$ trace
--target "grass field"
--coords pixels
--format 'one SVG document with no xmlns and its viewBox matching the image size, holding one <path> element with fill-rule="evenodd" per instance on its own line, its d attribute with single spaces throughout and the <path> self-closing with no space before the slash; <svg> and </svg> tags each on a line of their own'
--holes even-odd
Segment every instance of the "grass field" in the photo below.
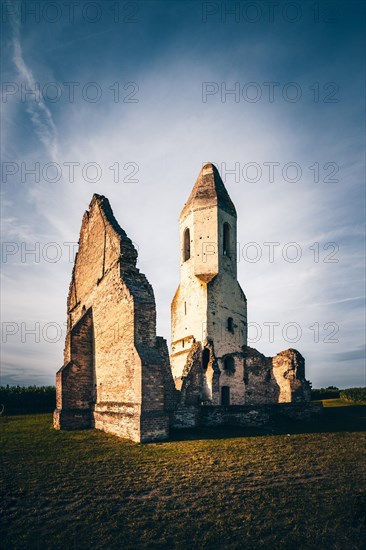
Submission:
<svg viewBox="0 0 366 550">
<path fill-rule="evenodd" d="M 253 431 L 207 431 L 177 434 L 174 441 L 159 444 L 137 445 L 97 431 L 61 432 L 52 429 L 50 414 L 2 418 L 0 422 L 1 438 L 1 523 L 0 544 L 3 549 L 143 548 L 288 549 L 361 549 L 366 539 L 365 454 L 365 406 L 335 406 L 340 400 L 330 400 L 325 409 L 323 419 L 313 425 L 297 424 L 283 426 L 275 432 Z"/>
</svg>

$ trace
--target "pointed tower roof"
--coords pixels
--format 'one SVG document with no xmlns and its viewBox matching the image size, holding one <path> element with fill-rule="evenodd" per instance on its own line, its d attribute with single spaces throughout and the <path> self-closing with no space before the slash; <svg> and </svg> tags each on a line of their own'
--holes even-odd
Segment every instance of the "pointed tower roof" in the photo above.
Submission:
<svg viewBox="0 0 366 550">
<path fill-rule="evenodd" d="M 199 174 L 188 200 L 183 209 L 180 216 L 181 218 L 187 215 L 189 211 L 210 206 L 216 206 L 236 217 L 236 212 L 234 204 L 233 204 L 216 167 L 213 164 L 209 163 L 204 165 Z"/>
</svg>

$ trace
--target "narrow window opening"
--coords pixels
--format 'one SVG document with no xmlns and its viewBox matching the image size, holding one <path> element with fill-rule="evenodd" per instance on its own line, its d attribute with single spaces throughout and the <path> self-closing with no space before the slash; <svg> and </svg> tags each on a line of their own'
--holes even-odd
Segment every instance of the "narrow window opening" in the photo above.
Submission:
<svg viewBox="0 0 366 550">
<path fill-rule="evenodd" d="M 188 260 L 189 259 L 191 254 L 190 247 L 190 232 L 189 228 L 186 228 L 184 232 L 183 247 L 183 258 L 184 262 Z"/>
<path fill-rule="evenodd" d="M 230 226 L 226 221 L 223 226 L 223 255 L 229 257 L 230 257 L 230 248 L 231 234 L 230 236 L 231 230 Z"/>
<path fill-rule="evenodd" d="M 210 352 L 208 348 L 206 348 L 203 350 L 202 357 L 202 367 L 205 372 L 207 369 L 210 358 Z"/>
<path fill-rule="evenodd" d="M 184 342 L 184 338 L 182 341 L 182 348 L 184 348 L 185 343 Z"/>
<path fill-rule="evenodd" d="M 226 356 L 224 360 L 224 369 L 227 374 L 233 374 L 235 371 L 235 362 L 233 357 L 231 356 Z"/>
<path fill-rule="evenodd" d="M 184 302 L 184 310 L 185 316 L 187 313 L 187 309 L 186 302 Z"/>
<path fill-rule="evenodd" d="M 232 333 L 234 333 L 234 324 L 232 316 L 231 318 L 230 316 L 227 320 L 227 330 Z"/>
</svg>

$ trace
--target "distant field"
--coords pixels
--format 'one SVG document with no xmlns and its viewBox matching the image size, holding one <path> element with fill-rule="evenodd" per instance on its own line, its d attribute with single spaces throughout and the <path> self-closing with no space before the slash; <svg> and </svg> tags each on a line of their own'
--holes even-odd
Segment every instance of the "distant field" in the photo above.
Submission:
<svg viewBox="0 0 366 550">
<path fill-rule="evenodd" d="M 366 506 L 365 488 L 366 406 L 340 406 L 340 399 L 325 403 L 324 419 L 311 425 L 290 424 L 272 432 L 243 430 L 178 433 L 175 441 L 159 444 L 137 445 L 97 431 L 59 432 L 52 429 L 50 414 L 7 417 L 0 419 L 1 441 L 1 523 L 0 546 L 5 549 L 70 549 L 103 548 L 136 549 L 140 548 L 223 549 L 361 549 L 366 536 L 365 510 Z"/>
<path fill-rule="evenodd" d="M 349 406 L 353 406 L 355 405 L 351 402 L 347 401 L 338 398 L 334 398 L 330 399 L 322 399 L 323 407 L 340 407 Z"/>
</svg>

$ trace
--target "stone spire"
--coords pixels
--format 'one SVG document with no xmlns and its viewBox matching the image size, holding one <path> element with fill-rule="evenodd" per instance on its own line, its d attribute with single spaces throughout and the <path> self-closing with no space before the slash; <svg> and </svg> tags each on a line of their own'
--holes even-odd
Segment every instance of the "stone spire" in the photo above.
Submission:
<svg viewBox="0 0 366 550">
<path fill-rule="evenodd" d="M 234 204 L 233 204 L 216 167 L 212 163 L 208 163 L 203 166 L 200 172 L 188 200 L 183 209 L 180 216 L 181 219 L 185 217 L 190 211 L 209 206 L 216 206 L 220 208 L 235 217 L 236 217 L 236 212 Z"/>
</svg>

